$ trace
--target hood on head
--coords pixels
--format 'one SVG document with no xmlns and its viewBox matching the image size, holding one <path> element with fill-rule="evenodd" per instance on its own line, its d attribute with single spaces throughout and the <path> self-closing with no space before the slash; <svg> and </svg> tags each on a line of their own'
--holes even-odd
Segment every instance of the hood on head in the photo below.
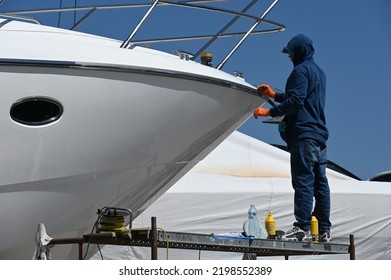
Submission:
<svg viewBox="0 0 391 280">
<path fill-rule="evenodd" d="M 294 36 L 288 43 L 286 47 L 283 48 L 282 52 L 285 53 L 289 53 L 292 59 L 294 66 L 295 66 L 303 62 L 312 58 L 315 51 L 313 45 L 312 41 L 306 36 L 302 34 L 297 34 L 299 35 Z"/>
</svg>

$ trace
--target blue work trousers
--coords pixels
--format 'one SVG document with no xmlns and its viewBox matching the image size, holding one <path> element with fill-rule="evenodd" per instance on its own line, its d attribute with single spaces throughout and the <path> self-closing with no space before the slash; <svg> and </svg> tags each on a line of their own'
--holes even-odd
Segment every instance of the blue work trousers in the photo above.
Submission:
<svg viewBox="0 0 391 280">
<path fill-rule="evenodd" d="M 331 224 L 330 219 L 330 191 L 326 175 L 327 153 L 326 145 L 318 141 L 311 139 L 301 139 L 292 144 L 290 149 L 291 155 L 291 165 L 292 185 L 295 191 L 294 198 L 294 213 L 296 221 L 293 225 L 299 227 L 305 231 L 309 230 L 312 213 L 313 211 L 318 220 L 320 234 L 330 231 Z M 315 206 L 313 210 L 314 199 L 315 197 Z"/>
</svg>

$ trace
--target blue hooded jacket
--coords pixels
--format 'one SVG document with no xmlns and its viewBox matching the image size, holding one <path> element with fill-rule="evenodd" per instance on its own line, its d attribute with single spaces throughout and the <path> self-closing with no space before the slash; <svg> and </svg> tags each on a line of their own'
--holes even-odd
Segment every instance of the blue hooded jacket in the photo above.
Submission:
<svg viewBox="0 0 391 280">
<path fill-rule="evenodd" d="M 276 93 L 275 100 L 281 104 L 270 109 L 270 115 L 273 117 L 285 115 L 284 121 L 286 122 L 285 140 L 289 147 L 295 142 L 300 139 L 309 138 L 317 140 L 325 144 L 329 136 L 326 124 L 325 111 L 324 113 L 326 94 L 326 77 L 324 72 L 315 62 L 313 58 L 314 48 L 311 40 L 303 34 L 299 34 L 291 39 L 283 50 L 283 52 L 288 53 L 294 65 L 294 68 L 287 80 L 285 89 L 285 93 Z"/>
</svg>

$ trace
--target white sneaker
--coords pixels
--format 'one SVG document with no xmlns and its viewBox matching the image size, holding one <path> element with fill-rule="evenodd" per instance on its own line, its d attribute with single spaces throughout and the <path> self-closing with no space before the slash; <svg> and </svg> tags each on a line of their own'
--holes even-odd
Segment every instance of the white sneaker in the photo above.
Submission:
<svg viewBox="0 0 391 280">
<path fill-rule="evenodd" d="M 281 238 L 282 240 L 295 241 L 310 241 L 312 240 L 312 236 L 310 230 L 306 231 L 303 230 L 296 226 L 286 232 Z"/>
<path fill-rule="evenodd" d="M 326 232 L 324 233 L 319 235 L 319 242 L 329 242 L 331 241 L 331 237 L 330 232 Z"/>
</svg>

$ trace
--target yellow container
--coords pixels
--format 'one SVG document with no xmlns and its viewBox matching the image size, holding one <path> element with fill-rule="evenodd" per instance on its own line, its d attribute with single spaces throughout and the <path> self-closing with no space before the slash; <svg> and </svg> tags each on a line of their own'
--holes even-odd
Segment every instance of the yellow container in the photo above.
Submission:
<svg viewBox="0 0 391 280">
<path fill-rule="evenodd" d="M 202 52 L 201 55 L 201 64 L 209 66 L 212 66 L 213 54 L 210 52 Z"/>
<path fill-rule="evenodd" d="M 312 241 L 317 242 L 318 242 L 319 235 L 318 222 L 317 218 L 313 215 L 311 220 L 310 229 L 312 236 Z"/>
<path fill-rule="evenodd" d="M 274 237 L 276 234 L 276 223 L 273 217 L 271 212 L 269 212 L 267 217 L 265 221 L 265 228 L 269 236 L 270 237 Z"/>
</svg>

